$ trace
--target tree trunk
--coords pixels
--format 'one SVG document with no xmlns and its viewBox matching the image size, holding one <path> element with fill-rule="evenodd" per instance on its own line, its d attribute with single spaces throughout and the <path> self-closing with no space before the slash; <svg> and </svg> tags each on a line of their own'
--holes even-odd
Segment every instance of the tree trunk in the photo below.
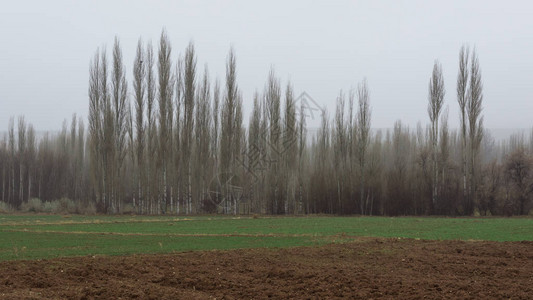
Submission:
<svg viewBox="0 0 533 300">
<path fill-rule="evenodd" d="M 163 196 L 162 205 L 161 210 L 162 208 L 162 213 L 164 214 L 166 213 L 167 199 L 167 171 L 166 164 L 163 168 Z"/>
<path fill-rule="evenodd" d="M 24 192 L 23 177 L 23 168 L 22 163 L 21 161 L 20 168 L 20 172 L 19 176 L 20 180 L 19 185 L 20 185 L 19 192 L 20 193 L 19 196 L 20 203 L 23 203 L 24 201 L 24 195 L 23 190 Z"/>
<path fill-rule="evenodd" d="M 364 185 L 365 180 L 364 167 L 364 162 L 361 166 L 361 170 L 360 187 L 360 206 L 361 214 L 364 215 L 365 215 L 364 204 Z"/>
<path fill-rule="evenodd" d="M 303 195 L 302 190 L 303 190 L 301 181 L 300 180 L 299 189 L 299 196 L 298 213 L 300 214 L 302 212 L 303 204 Z"/>
<path fill-rule="evenodd" d="M 31 198 L 31 175 L 29 167 L 28 170 L 28 193 L 27 191 L 28 196 L 28 200 L 32 199 Z"/>
<path fill-rule="evenodd" d="M 435 120 L 434 124 L 433 133 L 433 181 L 432 198 L 432 202 L 433 210 L 434 210 L 436 205 L 437 199 L 438 174 L 437 153 L 437 148 L 438 144 L 437 140 L 438 136 L 438 116 Z"/>
<path fill-rule="evenodd" d="M 4 176 L 6 175 L 2 174 L 4 175 L 2 179 L 2 202 L 5 202 L 5 180 Z"/>
<path fill-rule="evenodd" d="M 372 189 L 371 203 L 370 208 L 370 214 L 372 217 L 373 209 L 374 197 L 374 193 Z"/>
</svg>

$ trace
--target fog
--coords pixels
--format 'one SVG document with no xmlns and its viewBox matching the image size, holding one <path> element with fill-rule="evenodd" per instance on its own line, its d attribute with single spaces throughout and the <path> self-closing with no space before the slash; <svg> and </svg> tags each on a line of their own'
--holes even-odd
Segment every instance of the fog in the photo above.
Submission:
<svg viewBox="0 0 533 300">
<path fill-rule="evenodd" d="M 445 106 L 449 106 L 450 127 L 458 127 L 458 111 L 455 93 L 459 50 L 464 43 L 477 50 L 484 87 L 484 118 L 486 128 L 530 128 L 533 108 L 533 57 L 530 53 L 533 46 L 533 5 L 527 1 L 453 1 L 439 2 L 417 1 L 290 1 L 268 1 L 263 2 L 233 1 L 8 1 L 0 11 L 0 33 L 3 38 L 0 48 L 0 128 L 6 130 L 10 116 L 24 115 L 39 130 L 59 130 L 63 122 L 75 113 L 86 119 L 88 108 L 88 87 L 89 63 L 97 48 L 106 46 L 109 52 L 116 35 L 121 41 L 129 78 L 138 37 L 157 44 L 162 28 L 166 29 L 173 46 L 173 62 L 190 41 L 195 41 L 200 72 L 207 63 L 211 76 L 223 80 L 226 56 L 230 47 L 234 47 L 237 57 L 238 83 L 243 95 L 245 124 L 251 111 L 253 92 L 262 91 L 270 69 L 274 68 L 285 86 L 289 78 L 297 95 L 305 91 L 333 115 L 336 97 L 341 89 L 347 91 L 366 77 L 369 85 L 372 110 L 372 128 L 391 128 L 397 119 L 414 128 L 419 121 L 428 124 L 427 109 L 428 84 L 435 58 L 442 63 L 446 87 Z M 318 127 L 318 118 L 309 121 L 309 127 Z"/>
</svg>

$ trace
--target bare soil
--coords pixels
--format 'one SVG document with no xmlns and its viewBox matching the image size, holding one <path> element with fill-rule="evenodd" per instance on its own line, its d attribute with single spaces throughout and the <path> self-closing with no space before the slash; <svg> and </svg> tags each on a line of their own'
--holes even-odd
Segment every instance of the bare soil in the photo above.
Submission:
<svg viewBox="0 0 533 300">
<path fill-rule="evenodd" d="M 358 238 L 352 242 L 315 247 L 304 247 L 288 249 L 260 249 L 192 252 L 163 255 L 138 255 L 123 257 L 109 257 L 97 256 L 28 261 L 0 262 L 0 298 L 5 299 L 172 299 L 226 299 L 301 298 L 305 299 L 348 298 L 374 299 L 379 298 L 399 299 L 446 298 L 475 299 L 531 299 L 533 295 L 533 242 L 425 241 L 406 239 L 392 239 Z"/>
</svg>

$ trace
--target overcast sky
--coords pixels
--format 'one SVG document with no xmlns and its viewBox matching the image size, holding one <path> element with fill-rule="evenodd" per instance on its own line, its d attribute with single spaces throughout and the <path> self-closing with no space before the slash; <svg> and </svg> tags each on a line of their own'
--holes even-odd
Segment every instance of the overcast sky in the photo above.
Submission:
<svg viewBox="0 0 533 300">
<path fill-rule="evenodd" d="M 58 130 L 64 120 L 76 113 L 86 119 L 88 108 L 87 88 L 89 63 L 97 48 L 106 45 L 110 51 L 115 36 L 120 37 L 127 71 L 130 78 L 138 37 L 156 44 L 164 27 L 173 45 L 173 60 L 193 39 L 197 51 L 199 72 L 208 64 L 211 76 L 223 80 L 225 59 L 231 45 L 237 54 L 238 83 L 243 94 L 246 123 L 248 119 L 254 90 L 263 90 L 269 70 L 273 66 L 283 85 L 290 79 L 297 95 L 305 91 L 333 115 L 339 89 L 348 90 L 366 77 L 371 91 L 372 126 L 378 128 L 391 127 L 398 118 L 407 125 L 416 126 L 417 121 L 428 124 L 427 109 L 428 84 L 435 58 L 442 63 L 446 88 L 445 105 L 449 107 L 450 127 L 458 127 L 456 88 L 459 49 L 464 42 L 477 49 L 484 83 L 484 112 L 486 128 L 521 128 L 533 126 L 533 4 L 529 1 L 237 1 L 131 1 L 4 1 L 0 11 L 0 132 L 7 128 L 9 117 L 23 115 L 39 130 Z"/>
</svg>

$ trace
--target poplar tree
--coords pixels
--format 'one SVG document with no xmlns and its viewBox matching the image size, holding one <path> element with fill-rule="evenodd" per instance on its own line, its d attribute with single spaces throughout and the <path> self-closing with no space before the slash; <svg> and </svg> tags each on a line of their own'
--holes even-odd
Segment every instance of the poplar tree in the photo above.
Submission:
<svg viewBox="0 0 533 300">
<path fill-rule="evenodd" d="M 270 70 L 264 95 L 265 97 L 265 107 L 268 118 L 268 132 L 264 132 L 268 147 L 267 151 L 268 159 L 272 162 L 269 166 L 268 184 L 269 190 L 267 196 L 270 202 L 270 214 L 276 214 L 280 213 L 281 197 L 281 179 L 279 175 L 280 170 L 279 166 L 281 158 L 280 152 L 281 146 L 281 91 L 279 79 L 276 77 L 273 69 Z"/>
<path fill-rule="evenodd" d="M 470 155 L 470 198 L 473 205 L 476 205 L 477 197 L 477 179 L 478 159 L 481 143 L 483 136 L 483 116 L 481 116 L 483 97 L 483 86 L 481 78 L 481 73 L 478 58 L 474 49 L 472 54 L 471 63 L 469 88 L 468 91 L 469 96 L 466 103 L 469 127 Z"/>
<path fill-rule="evenodd" d="M 183 127 L 181 136 L 182 140 L 181 146 L 184 172 L 187 176 L 186 213 L 193 213 L 192 186 L 192 168 L 191 161 L 193 148 L 195 147 L 194 142 L 194 114 L 195 106 L 196 72 L 196 61 L 194 45 L 191 41 L 185 51 L 184 59 L 183 82 L 183 106 Z"/>
<path fill-rule="evenodd" d="M 468 86 L 469 72 L 468 68 L 469 54 L 469 49 L 464 44 L 461 48 L 459 55 L 459 68 L 457 80 L 457 99 L 460 110 L 460 129 L 461 141 L 462 163 L 462 177 L 463 185 L 462 183 L 463 198 L 468 198 L 467 187 L 467 174 L 468 170 L 467 165 L 467 157 L 468 153 L 467 142 L 467 120 L 466 107 L 468 96 Z"/>
<path fill-rule="evenodd" d="M 20 203 L 24 203 L 24 176 L 25 170 L 24 170 L 26 146 L 26 123 L 24 117 L 20 116 L 18 119 L 18 142 L 19 176 L 19 190 L 18 194 Z"/>
<path fill-rule="evenodd" d="M 157 190 L 156 186 L 157 182 L 157 159 L 156 155 L 157 149 L 157 129 L 156 106 L 155 98 L 156 96 L 156 79 L 154 73 L 154 56 L 152 43 L 148 43 L 145 56 L 146 64 L 146 115 L 147 119 L 146 130 L 147 131 L 146 138 L 147 147 L 146 156 L 147 179 L 146 188 L 146 199 L 147 197 L 146 209 L 148 213 L 155 213 L 156 206 L 155 204 L 155 200 L 157 196 Z"/>
<path fill-rule="evenodd" d="M 97 204 L 102 200 L 102 192 L 103 187 L 100 180 L 103 176 L 102 167 L 102 137 L 103 133 L 102 122 L 102 108 L 100 96 L 100 68 L 100 54 L 98 49 L 90 65 L 89 88 L 89 113 L 88 117 L 89 125 L 89 135 L 88 139 L 89 147 L 90 171 L 90 176 L 93 190 L 95 194 Z"/>
<path fill-rule="evenodd" d="M 127 97 L 127 85 L 125 68 L 122 57 L 122 51 L 118 38 L 115 39 L 113 50 L 113 67 L 111 83 L 112 93 L 112 109 L 114 117 L 113 122 L 113 131 L 114 153 L 113 162 L 113 193 L 111 207 L 113 212 L 117 212 L 121 210 L 122 196 L 122 184 L 121 179 L 123 176 L 123 166 L 126 153 L 126 136 L 127 132 L 126 124 L 128 112 Z"/>
<path fill-rule="evenodd" d="M 203 78 L 198 87 L 197 92 L 197 105 L 195 117 L 195 139 L 196 143 L 195 152 L 195 164 L 194 169 L 197 174 L 195 181 L 196 181 L 198 186 L 196 200 L 196 212 L 200 207 L 201 203 L 197 200 L 204 200 L 205 195 L 207 195 L 208 173 L 212 164 L 211 155 L 211 144 L 210 146 L 212 118 L 211 117 L 211 94 L 208 68 L 205 66 Z"/>
<path fill-rule="evenodd" d="M 296 185 L 295 179 L 296 173 L 295 175 L 296 168 L 298 131 L 297 127 L 296 110 L 292 85 L 289 81 L 286 88 L 283 126 L 281 151 L 283 155 L 283 166 L 285 170 L 285 174 L 286 178 L 285 183 L 285 191 L 286 195 L 284 197 L 284 213 L 294 213 L 295 209 L 295 198 L 294 200 Z"/>
<path fill-rule="evenodd" d="M 172 106 L 172 99 L 174 87 L 171 71 L 171 47 L 170 42 L 165 31 L 161 34 L 158 58 L 158 78 L 159 82 L 158 89 L 159 119 L 159 163 L 161 167 L 161 183 L 158 207 L 162 213 L 166 213 L 168 197 L 167 193 L 168 187 L 168 161 L 170 152 L 172 124 L 170 117 L 173 113 Z"/>
<path fill-rule="evenodd" d="M 247 170 L 253 184 L 250 198 L 252 211 L 260 211 L 260 203 L 259 205 L 261 190 L 261 185 L 259 182 L 263 176 L 262 172 L 264 167 L 262 154 L 264 150 L 261 147 L 261 125 L 262 107 L 259 94 L 256 90 L 254 94 L 252 113 L 250 117 L 248 132 L 247 159 L 246 163 Z"/>
<path fill-rule="evenodd" d="M 16 166 L 15 164 L 16 148 L 15 141 L 14 124 L 14 120 L 12 116 L 9 121 L 8 128 L 9 150 L 10 172 L 10 177 L 8 195 L 8 199 L 11 205 L 15 207 L 15 199 L 16 201 L 15 192 L 15 170 Z"/>
<path fill-rule="evenodd" d="M 181 167 L 183 163 L 182 160 L 182 141 L 181 139 L 183 127 L 183 113 L 182 115 L 183 105 L 183 60 L 180 56 L 177 61 L 175 75 L 176 73 L 175 90 L 175 120 L 174 143 L 174 171 L 173 173 L 174 177 L 173 182 L 177 190 L 177 198 L 175 208 L 176 213 L 180 213 L 180 205 L 182 197 L 183 184 L 182 179 L 182 172 Z"/>
<path fill-rule="evenodd" d="M 233 204 L 233 213 L 236 213 L 236 200 L 232 195 L 230 180 L 235 174 L 236 170 L 236 159 L 239 149 L 242 124 L 242 100 L 240 96 L 236 78 L 236 59 L 233 48 L 231 48 L 228 55 L 226 64 L 225 88 L 221 114 L 220 167 L 220 174 L 222 174 L 221 182 L 224 183 L 224 194 L 226 197 L 224 205 L 225 214 L 231 212 L 231 207 Z"/>
<path fill-rule="evenodd" d="M 367 201 L 365 199 L 365 187 L 366 165 L 366 157 L 370 137 L 371 112 L 368 86 L 366 79 L 359 84 L 357 91 L 358 101 L 357 124 L 358 122 L 357 130 L 358 154 L 360 173 L 360 204 L 361 214 L 365 214 L 366 212 Z"/>
<path fill-rule="evenodd" d="M 102 169 L 103 175 L 101 176 L 103 183 L 103 190 L 101 211 L 106 212 L 113 211 L 114 174 L 115 150 L 115 132 L 113 108 L 112 106 L 108 83 L 108 70 L 107 55 L 105 50 L 101 54 L 99 82 L 101 105 L 100 111 L 102 115 L 102 128 L 101 143 Z"/>
<path fill-rule="evenodd" d="M 2 169 L 1 178 L 2 176 L 2 194 L 1 201 L 6 204 L 6 192 L 7 170 L 8 159 L 7 150 L 7 139 L 5 135 L 1 143 L 0 144 L 0 165 Z"/>
<path fill-rule="evenodd" d="M 214 176 L 218 175 L 219 161 L 220 136 L 220 129 L 221 125 L 220 124 L 221 120 L 220 111 L 221 107 L 220 100 L 220 84 L 218 78 L 214 84 L 213 90 L 212 119 L 212 132 L 211 137 L 212 145 L 211 145 L 214 158 Z"/>
<path fill-rule="evenodd" d="M 444 85 L 444 81 L 442 73 L 442 68 L 439 62 L 435 61 L 432 74 L 429 83 L 428 108 L 428 112 L 431 123 L 432 156 L 432 206 L 435 207 L 438 195 L 438 149 L 439 127 L 438 123 L 444 100 L 445 90 Z"/>
<path fill-rule="evenodd" d="M 348 148 L 348 128 L 346 127 L 345 108 L 346 107 L 345 100 L 345 96 L 342 90 L 341 90 L 337 98 L 337 102 L 333 128 L 334 132 L 333 138 L 334 164 L 336 179 L 337 200 L 337 204 L 339 211 L 343 211 L 343 197 L 345 185 L 346 171 L 345 167 L 346 167 Z"/>
<path fill-rule="evenodd" d="M 300 104 L 298 127 L 298 186 L 299 184 L 298 198 L 299 198 L 297 210 L 295 213 L 302 213 L 304 206 L 304 199 L 303 195 L 304 191 L 304 160 L 307 141 L 307 135 L 305 107 L 303 103 Z"/>
<path fill-rule="evenodd" d="M 133 203 L 134 207 L 137 204 L 137 211 L 140 212 L 142 211 L 144 197 L 143 190 L 145 178 L 145 155 L 144 153 L 146 145 L 145 122 L 144 118 L 145 114 L 146 95 L 146 75 L 144 46 L 141 40 L 139 38 L 133 70 L 134 72 L 134 80 L 133 84 L 134 94 L 135 116 L 135 141 L 134 145 L 136 149 L 134 161 L 136 165 L 137 195 L 137 203 Z"/>
</svg>

